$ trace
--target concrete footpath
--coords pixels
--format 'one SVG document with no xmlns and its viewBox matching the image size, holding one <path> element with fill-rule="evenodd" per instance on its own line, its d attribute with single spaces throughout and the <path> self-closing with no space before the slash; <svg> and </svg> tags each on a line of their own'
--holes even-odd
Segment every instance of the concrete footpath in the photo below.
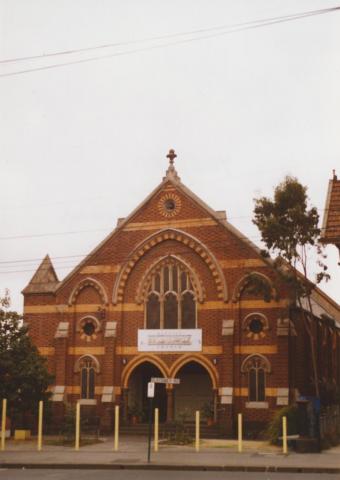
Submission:
<svg viewBox="0 0 340 480">
<path fill-rule="evenodd" d="M 273 447 L 262 442 L 244 442 L 244 449 L 243 453 L 238 453 L 236 441 L 230 440 L 203 440 L 199 453 L 191 446 L 168 445 L 160 443 L 158 452 L 151 452 L 151 462 L 147 463 L 147 439 L 143 437 L 132 437 L 122 436 L 119 443 L 119 451 L 113 452 L 113 438 L 103 438 L 101 443 L 81 447 L 79 451 L 75 451 L 73 447 L 69 447 L 50 445 L 51 439 L 46 437 L 42 452 L 37 452 L 35 440 L 22 442 L 6 441 L 6 450 L 0 452 L 0 468 L 33 468 L 98 469 L 135 469 L 225 471 L 258 471 L 281 472 L 321 473 L 340 473 L 340 445 L 319 454 L 298 454 L 293 452 L 283 455 L 280 449 Z"/>
</svg>

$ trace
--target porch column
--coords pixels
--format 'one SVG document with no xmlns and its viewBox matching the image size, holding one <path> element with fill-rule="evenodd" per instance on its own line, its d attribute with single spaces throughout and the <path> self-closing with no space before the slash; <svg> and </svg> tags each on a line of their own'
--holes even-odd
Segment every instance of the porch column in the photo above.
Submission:
<svg viewBox="0 0 340 480">
<path fill-rule="evenodd" d="M 174 390 L 173 385 L 167 385 L 166 387 L 167 401 L 167 409 L 166 422 L 169 423 L 173 422 L 174 418 Z"/>
</svg>

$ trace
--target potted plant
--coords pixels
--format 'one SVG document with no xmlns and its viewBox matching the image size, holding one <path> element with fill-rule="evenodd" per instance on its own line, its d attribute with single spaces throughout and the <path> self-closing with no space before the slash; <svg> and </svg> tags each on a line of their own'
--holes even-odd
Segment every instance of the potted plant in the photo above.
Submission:
<svg viewBox="0 0 340 480">
<path fill-rule="evenodd" d="M 202 415 L 206 420 L 208 426 L 209 426 L 213 425 L 214 421 L 214 410 L 213 403 L 211 402 L 207 402 L 202 406 L 201 411 Z"/>
</svg>

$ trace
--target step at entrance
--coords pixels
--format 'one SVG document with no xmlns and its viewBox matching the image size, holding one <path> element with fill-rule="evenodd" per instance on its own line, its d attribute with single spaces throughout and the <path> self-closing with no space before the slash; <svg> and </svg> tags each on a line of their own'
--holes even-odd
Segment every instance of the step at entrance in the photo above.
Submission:
<svg viewBox="0 0 340 480">
<path fill-rule="evenodd" d="M 123 435 L 143 435 L 147 436 L 149 427 L 147 423 L 140 423 L 132 425 L 128 424 L 120 426 L 120 433 Z M 217 425 L 208 426 L 204 423 L 201 423 L 200 428 L 200 438 L 219 438 L 223 437 Z M 164 437 L 168 434 L 175 434 L 177 428 L 177 431 L 184 427 L 174 424 L 169 423 L 171 424 L 159 423 L 159 433 L 160 437 Z M 185 424 L 184 428 L 186 433 L 194 438 L 195 436 L 195 424 L 190 422 Z"/>
</svg>

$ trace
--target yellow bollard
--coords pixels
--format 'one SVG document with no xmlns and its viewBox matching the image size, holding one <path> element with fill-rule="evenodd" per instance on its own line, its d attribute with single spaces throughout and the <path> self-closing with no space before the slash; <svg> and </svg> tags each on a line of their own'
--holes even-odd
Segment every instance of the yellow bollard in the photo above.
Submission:
<svg viewBox="0 0 340 480">
<path fill-rule="evenodd" d="M 282 431 L 283 449 L 283 454 L 287 454 L 287 420 L 286 416 L 283 416 L 282 419 Z"/>
<path fill-rule="evenodd" d="M 200 446 L 200 411 L 196 411 L 196 429 L 195 442 L 195 446 L 196 452 L 199 452 Z"/>
<path fill-rule="evenodd" d="M 42 440 L 43 414 L 43 401 L 39 401 L 38 423 L 38 435 L 37 450 L 40 451 L 42 450 Z"/>
<path fill-rule="evenodd" d="M 241 453 L 242 451 L 242 431 L 242 415 L 240 412 L 238 415 L 238 452 Z"/>
<path fill-rule="evenodd" d="M 1 450 L 4 451 L 5 449 L 5 444 L 6 426 L 6 422 L 7 404 L 7 399 L 3 399 L 2 404 L 2 415 L 1 434 Z"/>
<path fill-rule="evenodd" d="M 154 451 L 157 452 L 158 452 L 158 447 L 159 429 L 159 409 L 157 408 L 155 408 L 155 414 L 154 419 L 155 417 L 154 423 L 155 421 L 154 428 Z"/>
<path fill-rule="evenodd" d="M 114 451 L 118 451 L 119 443 L 119 407 L 117 404 L 115 407 L 115 418 L 114 437 Z"/>
<path fill-rule="evenodd" d="M 76 405 L 76 413 L 75 438 L 75 450 L 77 451 L 79 450 L 80 440 L 80 402 L 78 401 Z"/>
</svg>

